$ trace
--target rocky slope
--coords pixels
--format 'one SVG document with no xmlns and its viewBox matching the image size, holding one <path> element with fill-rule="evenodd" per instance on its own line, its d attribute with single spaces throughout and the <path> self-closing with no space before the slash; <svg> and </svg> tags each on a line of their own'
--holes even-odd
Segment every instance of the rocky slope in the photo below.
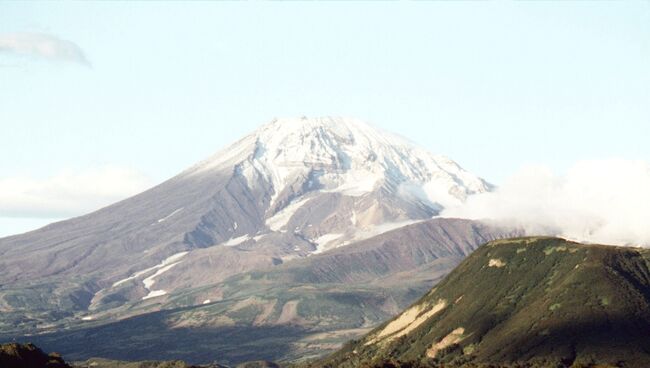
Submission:
<svg viewBox="0 0 650 368">
<path fill-rule="evenodd" d="M 346 341 L 360 336 L 376 325 L 391 317 L 425 293 L 477 246 L 488 241 L 519 234 L 509 230 L 465 220 L 433 219 L 388 232 L 355 244 L 272 267 L 235 275 L 217 284 L 185 290 L 171 295 L 165 303 L 152 310 L 138 308 L 120 310 L 120 314 L 131 318 L 115 321 L 110 312 L 95 315 L 95 319 L 80 325 L 64 325 L 66 330 L 42 335 L 25 337 L 48 349 L 56 349 L 72 359 L 81 360 L 96 356 L 127 360 L 164 359 L 181 359 L 194 363 L 208 363 L 218 357 L 220 362 L 230 364 L 259 359 L 286 361 L 314 357 L 333 351 Z"/>
<path fill-rule="evenodd" d="M 310 365 L 316 367 L 428 366 L 461 367 L 487 366 L 504 367 L 650 367 L 650 270 L 650 251 L 642 249 L 580 244 L 554 238 L 520 238 L 511 240 L 494 241 L 480 248 L 464 261 L 435 288 L 398 316 L 328 358 Z"/>
</svg>

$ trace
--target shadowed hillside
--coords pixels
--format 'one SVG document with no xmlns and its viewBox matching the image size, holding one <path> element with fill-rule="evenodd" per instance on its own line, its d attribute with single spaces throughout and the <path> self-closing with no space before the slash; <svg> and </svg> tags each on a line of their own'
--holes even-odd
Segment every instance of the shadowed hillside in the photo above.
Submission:
<svg viewBox="0 0 650 368">
<path fill-rule="evenodd" d="M 649 251 L 643 249 L 580 244 L 554 238 L 519 238 L 491 242 L 477 250 L 435 288 L 396 318 L 374 330 L 360 340 L 349 343 L 340 352 L 310 366 L 317 367 L 417 367 L 471 367 L 484 365 L 534 367 L 593 367 L 597 366 L 650 367 L 650 290 Z"/>
<path fill-rule="evenodd" d="M 32 344 L 26 344 L 9 343 L 5 344 L 0 344 L 0 367 L 5 368 L 71 368 L 61 357 L 61 356 L 55 353 L 47 354 L 34 345 Z"/>
</svg>

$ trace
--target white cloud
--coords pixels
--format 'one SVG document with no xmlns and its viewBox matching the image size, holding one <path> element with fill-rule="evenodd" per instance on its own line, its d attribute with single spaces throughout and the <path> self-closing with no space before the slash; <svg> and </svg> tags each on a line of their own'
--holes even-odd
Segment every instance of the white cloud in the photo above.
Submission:
<svg viewBox="0 0 650 368">
<path fill-rule="evenodd" d="M 50 60 L 73 62 L 88 66 L 90 65 L 81 48 L 73 42 L 61 39 L 54 36 L 40 33 L 2 33 L 0 36 L 0 52 L 8 52 L 17 54 L 43 58 Z"/>
<path fill-rule="evenodd" d="M 62 218 L 16 218 L 0 217 L 0 238 L 12 235 L 19 234 L 40 228 L 54 222 L 65 220 Z"/>
<path fill-rule="evenodd" d="M 23 177 L 0 178 L 0 217 L 33 218 L 59 218 L 80 215 L 97 209 L 140 192 L 150 187 L 150 181 L 141 174 L 131 169 L 111 166 L 75 172 L 69 170 L 48 178 L 42 179 Z"/>
<path fill-rule="evenodd" d="M 492 193 L 471 196 L 465 204 L 445 210 L 442 215 L 446 217 L 456 217 L 478 219 L 491 219 L 503 224 L 521 226 L 531 234 L 557 235 L 580 241 L 625 245 L 639 245 L 650 246 L 650 163 L 642 161 L 618 160 L 581 161 L 569 169 L 565 175 L 554 174 L 550 169 L 542 167 L 528 167 L 508 179 L 505 184 Z"/>
</svg>

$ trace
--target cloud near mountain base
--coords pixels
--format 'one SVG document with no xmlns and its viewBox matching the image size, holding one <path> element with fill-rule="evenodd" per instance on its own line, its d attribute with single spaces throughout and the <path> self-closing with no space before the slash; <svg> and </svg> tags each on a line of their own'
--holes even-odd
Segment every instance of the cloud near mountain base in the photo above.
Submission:
<svg viewBox="0 0 650 368">
<path fill-rule="evenodd" d="M 444 210 L 441 216 L 477 219 L 487 219 L 506 225 L 522 226 L 529 234 L 556 235 L 579 241 L 610 244 L 650 246 L 650 162 L 612 159 L 608 160 L 582 161 L 575 164 L 562 176 L 545 167 L 527 167 L 519 171 L 493 192 L 469 197 L 465 204 Z"/>
<path fill-rule="evenodd" d="M 17 177 L 0 178 L 0 217 L 29 218 L 63 218 L 81 215 L 113 203 L 147 189 L 151 185 L 150 180 L 138 172 L 129 168 L 113 166 L 106 166 L 79 171 L 67 170 L 47 178 Z"/>
</svg>

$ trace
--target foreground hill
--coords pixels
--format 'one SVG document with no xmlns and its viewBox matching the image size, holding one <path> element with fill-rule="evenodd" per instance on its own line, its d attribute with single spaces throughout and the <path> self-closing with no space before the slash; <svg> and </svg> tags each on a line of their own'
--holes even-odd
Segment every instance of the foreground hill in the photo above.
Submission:
<svg viewBox="0 0 650 368">
<path fill-rule="evenodd" d="M 71 368 L 57 353 L 46 354 L 33 344 L 26 344 L 8 343 L 6 344 L 0 344 L 0 367 L 5 368 Z"/>
<path fill-rule="evenodd" d="M 555 238 L 519 238 L 491 242 L 475 251 L 433 290 L 398 316 L 326 359 L 311 365 L 317 367 L 427 366 L 464 367 L 481 366 L 572 367 L 612 366 L 621 367 L 650 367 L 650 251 L 643 249 L 581 244 Z"/>
</svg>

